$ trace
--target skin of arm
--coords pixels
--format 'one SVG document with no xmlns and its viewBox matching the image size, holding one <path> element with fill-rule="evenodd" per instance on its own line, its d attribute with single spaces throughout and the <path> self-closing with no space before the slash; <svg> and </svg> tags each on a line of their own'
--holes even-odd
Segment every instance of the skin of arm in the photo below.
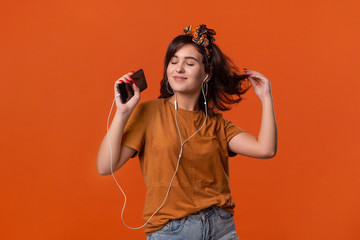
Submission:
<svg viewBox="0 0 360 240">
<path fill-rule="evenodd" d="M 267 158 L 271 158 L 276 155 L 277 147 L 277 128 L 272 97 L 270 85 L 270 81 L 266 77 L 259 73 L 255 71 L 250 70 L 246 70 L 246 72 L 249 76 L 249 79 L 254 89 L 256 94 L 262 102 L 262 117 L 260 129 L 259 134 L 257 138 L 246 132 L 242 132 L 231 139 L 228 144 L 229 150 L 233 152 L 238 154 L 243 155 L 250 157 L 266 159 Z M 255 83 L 258 82 L 258 85 Z"/>
<path fill-rule="evenodd" d="M 140 90 L 134 83 L 133 87 L 134 91 L 134 95 L 129 101 L 124 104 L 121 104 L 120 97 L 116 97 L 117 110 L 111 124 L 108 132 L 111 145 L 112 153 L 113 173 L 126 163 L 129 159 L 137 150 L 121 145 L 121 140 L 123 131 L 126 124 L 131 114 L 134 109 L 140 98 Z M 101 143 L 98 151 L 97 158 L 97 169 L 100 175 L 107 175 L 111 174 L 111 168 L 110 164 L 111 160 L 110 150 L 107 133 Z M 115 96 L 118 93 L 116 88 L 116 84 L 123 82 L 130 83 L 131 79 L 132 72 L 129 73 L 117 80 L 114 86 Z"/>
<path fill-rule="evenodd" d="M 114 172 L 123 166 L 136 151 L 134 149 L 121 145 L 121 140 L 123 131 L 127 121 L 129 117 L 128 114 L 122 114 L 117 112 L 115 115 L 108 132 L 110 140 L 112 150 L 112 154 L 113 172 Z M 110 159 L 110 151 L 109 146 L 108 137 L 106 134 L 100 145 L 97 156 L 97 169 L 100 175 L 107 175 L 111 174 Z"/>
</svg>

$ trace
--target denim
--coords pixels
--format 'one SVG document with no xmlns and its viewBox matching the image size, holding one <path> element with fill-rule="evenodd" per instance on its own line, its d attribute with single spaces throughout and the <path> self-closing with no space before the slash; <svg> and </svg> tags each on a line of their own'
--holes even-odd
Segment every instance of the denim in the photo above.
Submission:
<svg viewBox="0 0 360 240">
<path fill-rule="evenodd" d="M 234 240 L 238 239 L 235 228 L 235 224 L 232 215 L 226 211 L 218 207 L 213 206 L 211 207 L 200 211 L 180 219 L 171 220 L 161 229 L 147 236 L 145 240 L 184 240 L 182 239 L 191 240 Z"/>
</svg>

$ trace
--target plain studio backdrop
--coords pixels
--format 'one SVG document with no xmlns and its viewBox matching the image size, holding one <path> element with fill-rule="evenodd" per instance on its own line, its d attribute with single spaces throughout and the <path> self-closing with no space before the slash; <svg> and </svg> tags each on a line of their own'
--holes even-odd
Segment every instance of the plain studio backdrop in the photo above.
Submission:
<svg viewBox="0 0 360 240">
<path fill-rule="evenodd" d="M 31 1 L 2 1 L 0 11 L 1 28 L 0 61 L 1 93 L 0 97 L 1 131 L 1 207 L 0 230 L 2 239 L 145 239 L 143 230 L 129 230 L 121 223 L 120 214 L 124 199 L 111 176 L 99 176 L 96 167 L 96 156 L 99 145 L 106 132 L 106 123 L 113 97 L 113 83 L 130 70 L 144 69 L 149 87 L 141 96 L 141 101 L 157 98 L 163 71 L 163 61 L 167 46 L 174 37 L 182 33 L 184 27 L 193 24 L 204 24 L 216 30 L 216 43 L 238 66 L 261 72 L 270 79 L 278 129 L 278 153 L 273 159 L 258 159 L 239 156 L 230 159 L 230 184 L 236 205 L 234 218 L 240 240 L 360 240 L 360 166 L 359 65 L 360 19 L 358 15 L 360 6 L 358 1 L 304 0 L 195 1 L 191 0 L 173 1 L 155 1 L 35 0 Z M 142 214 L 145 190 L 137 158 L 134 158 L 115 174 L 128 196 L 128 202 L 124 218 L 130 226 L 143 225 Z M 257 137 L 261 119 L 261 105 L 252 88 L 244 96 L 244 100 L 223 116 Z"/>
</svg>

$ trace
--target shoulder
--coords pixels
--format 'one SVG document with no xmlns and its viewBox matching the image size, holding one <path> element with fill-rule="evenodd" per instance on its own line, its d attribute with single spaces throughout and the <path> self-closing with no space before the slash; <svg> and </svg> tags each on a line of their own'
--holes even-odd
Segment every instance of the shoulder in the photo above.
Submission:
<svg viewBox="0 0 360 240">
<path fill-rule="evenodd" d="M 143 101 L 145 102 L 140 102 L 137 106 L 137 108 L 143 110 L 141 111 L 154 110 L 164 105 L 164 100 L 162 99 L 152 99 L 154 100 Z"/>
<path fill-rule="evenodd" d="M 211 121 L 218 122 L 216 123 L 223 125 L 227 125 L 225 124 L 229 121 L 225 119 L 224 118 L 222 113 L 214 113 L 209 116 L 208 117 L 210 121 Z"/>
<path fill-rule="evenodd" d="M 237 127 L 233 122 L 225 118 L 224 118 L 223 114 L 218 112 L 219 113 L 214 113 L 209 116 L 208 118 L 210 121 L 211 122 L 215 122 L 219 125 L 226 130 L 230 128 Z"/>
<path fill-rule="evenodd" d="M 228 136 L 232 136 L 232 137 L 240 133 L 246 131 L 236 125 L 231 121 L 223 117 L 223 114 L 219 113 L 218 113 L 210 117 L 212 118 L 220 125 L 222 129 L 224 129 L 226 135 Z"/>
<path fill-rule="evenodd" d="M 230 120 L 223 118 L 222 119 L 222 120 L 225 126 L 234 125 Z"/>
<path fill-rule="evenodd" d="M 142 114 L 144 118 L 146 115 L 146 118 L 153 116 L 155 116 L 164 112 L 165 110 L 165 103 L 164 99 L 152 99 L 154 100 L 150 100 L 138 103 L 138 104 L 135 109 L 135 112 L 139 114 Z"/>
<path fill-rule="evenodd" d="M 154 100 L 143 101 L 145 102 L 141 102 L 137 105 L 140 107 L 150 108 L 154 107 L 158 107 L 164 104 L 164 99 L 152 99 Z"/>
<path fill-rule="evenodd" d="M 217 122 L 218 121 L 226 128 L 233 126 L 235 126 L 235 124 L 231 121 L 225 118 L 224 118 L 222 113 L 216 113 L 216 115 L 213 115 L 217 118 Z"/>
</svg>

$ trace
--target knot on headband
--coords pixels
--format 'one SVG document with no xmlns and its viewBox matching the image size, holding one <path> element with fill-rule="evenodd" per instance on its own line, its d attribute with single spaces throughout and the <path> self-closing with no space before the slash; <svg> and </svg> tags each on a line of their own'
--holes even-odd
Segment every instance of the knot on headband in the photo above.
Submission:
<svg viewBox="0 0 360 240">
<path fill-rule="evenodd" d="M 193 36 L 192 41 L 199 45 L 202 45 L 205 49 L 206 53 L 209 58 L 210 54 L 210 53 L 207 47 L 208 47 L 209 43 L 215 41 L 215 38 L 212 36 L 217 34 L 216 33 L 213 29 L 208 29 L 205 24 L 204 26 L 203 24 L 201 25 L 191 25 L 185 28 L 184 29 L 185 34 Z"/>
</svg>

